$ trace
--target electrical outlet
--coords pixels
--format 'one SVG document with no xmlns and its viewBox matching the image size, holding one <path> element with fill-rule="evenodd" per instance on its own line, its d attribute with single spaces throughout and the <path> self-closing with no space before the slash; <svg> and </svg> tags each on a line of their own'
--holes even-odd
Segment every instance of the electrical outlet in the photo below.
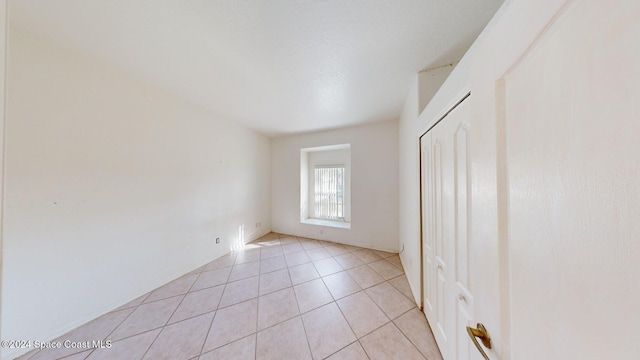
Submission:
<svg viewBox="0 0 640 360">
<path fill-rule="evenodd" d="M 216 238 L 216 244 L 219 244 L 220 242 L 220 238 L 218 238 L 220 237 Z"/>
</svg>

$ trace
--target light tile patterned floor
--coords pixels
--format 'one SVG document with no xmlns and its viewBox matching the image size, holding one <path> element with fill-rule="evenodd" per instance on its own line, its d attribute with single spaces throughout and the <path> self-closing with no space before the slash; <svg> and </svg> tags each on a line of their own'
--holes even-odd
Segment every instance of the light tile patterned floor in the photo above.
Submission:
<svg viewBox="0 0 640 360">
<path fill-rule="evenodd" d="M 173 360 L 254 359 L 404 359 L 442 359 L 424 316 L 413 301 L 398 255 L 328 242 L 271 233 L 255 241 L 242 250 L 225 255 L 63 336 L 59 340 L 86 341 L 109 339 L 113 345 L 107 349 L 56 349 L 29 353 L 21 358 L 33 360 L 48 359 L 88 360 L 103 359 L 169 359 Z"/>
</svg>

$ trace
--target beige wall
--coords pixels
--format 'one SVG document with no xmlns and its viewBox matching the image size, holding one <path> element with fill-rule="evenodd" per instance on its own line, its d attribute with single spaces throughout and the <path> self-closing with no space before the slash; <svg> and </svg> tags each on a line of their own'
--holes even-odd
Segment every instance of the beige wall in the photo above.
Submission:
<svg viewBox="0 0 640 360">
<path fill-rule="evenodd" d="M 237 242 L 251 240 L 270 231 L 270 140 L 258 133 L 216 118 L 189 104 L 146 86 L 95 60 L 32 36 L 14 27 L 10 27 L 8 57 L 7 137 L 2 322 L 2 338 L 47 340 L 59 335 L 227 252 Z M 221 237 L 221 244 L 215 245 L 215 237 Z"/>
</svg>

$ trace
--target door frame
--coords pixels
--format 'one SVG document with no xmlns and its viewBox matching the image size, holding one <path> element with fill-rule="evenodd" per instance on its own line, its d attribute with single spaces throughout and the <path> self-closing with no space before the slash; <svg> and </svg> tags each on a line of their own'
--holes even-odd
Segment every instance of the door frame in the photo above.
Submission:
<svg viewBox="0 0 640 360">
<path fill-rule="evenodd" d="M 423 211 L 424 205 L 423 201 L 422 180 L 422 153 L 421 149 L 423 136 L 441 121 L 452 111 L 471 95 L 470 86 L 466 85 L 453 99 L 457 99 L 446 104 L 441 111 L 439 111 L 437 116 L 432 118 L 436 120 L 429 121 L 426 126 L 421 129 L 417 138 L 418 160 L 418 191 L 420 199 L 419 206 L 419 220 L 420 232 L 419 237 L 420 245 L 419 250 L 420 248 L 420 288 L 419 305 L 421 310 L 424 310 L 424 277 L 424 266 L 423 261 L 424 250 L 422 245 L 424 240 L 423 225 Z"/>
</svg>

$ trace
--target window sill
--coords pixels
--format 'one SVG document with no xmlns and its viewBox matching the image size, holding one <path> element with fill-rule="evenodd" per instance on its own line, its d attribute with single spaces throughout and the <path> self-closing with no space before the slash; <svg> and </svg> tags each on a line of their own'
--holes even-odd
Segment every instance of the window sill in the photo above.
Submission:
<svg viewBox="0 0 640 360">
<path fill-rule="evenodd" d="M 300 221 L 302 222 L 300 223 L 306 224 L 323 226 L 330 227 L 338 228 L 349 229 L 351 228 L 351 224 L 349 222 L 337 221 L 318 219 L 308 218 Z"/>
</svg>

